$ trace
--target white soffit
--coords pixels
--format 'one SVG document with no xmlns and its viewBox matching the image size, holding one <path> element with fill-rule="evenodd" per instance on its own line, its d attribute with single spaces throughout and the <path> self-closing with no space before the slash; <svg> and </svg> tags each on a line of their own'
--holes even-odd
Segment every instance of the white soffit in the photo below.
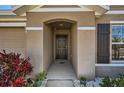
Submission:
<svg viewBox="0 0 124 93">
<path fill-rule="evenodd" d="M 24 5 L 12 5 L 12 9 L 13 11 L 23 6 Z"/>
<path fill-rule="evenodd" d="M 69 12 L 76 11 L 91 11 L 89 10 L 83 10 L 80 8 L 44 8 L 42 9 L 32 10 L 29 12 L 68 12 L 71 11 Z"/>
<path fill-rule="evenodd" d="M 57 6 L 59 7 L 49 8 L 44 8 L 41 6 L 39 6 L 29 11 L 30 12 L 64 12 L 68 11 L 66 12 L 73 11 L 93 11 L 87 8 L 82 6 L 83 7 L 61 7 Z M 60 6 L 61 6 L 61 5 L 60 4 Z"/>
<path fill-rule="evenodd" d="M 124 10 L 110 10 L 112 11 L 108 11 L 104 14 L 124 14 Z"/>
<path fill-rule="evenodd" d="M 0 11 L 0 15 L 17 15 L 11 11 Z"/>
<path fill-rule="evenodd" d="M 27 13 L 28 11 L 33 9 L 39 5 L 24 5 L 12 11 L 14 12 L 14 13 L 20 16 L 23 15 L 25 15 L 26 11 Z"/>
<path fill-rule="evenodd" d="M 7 22 L 9 23 L 5 22 L 0 22 L 0 27 L 25 27 L 26 25 L 26 23 L 24 22 Z"/>
<path fill-rule="evenodd" d="M 105 9 L 104 8 L 97 5 L 86 5 L 84 6 L 94 11 L 102 14 L 103 13 L 107 10 Z"/>
<path fill-rule="evenodd" d="M 101 7 L 107 10 L 109 10 L 110 9 L 110 5 L 98 5 Z"/>
</svg>

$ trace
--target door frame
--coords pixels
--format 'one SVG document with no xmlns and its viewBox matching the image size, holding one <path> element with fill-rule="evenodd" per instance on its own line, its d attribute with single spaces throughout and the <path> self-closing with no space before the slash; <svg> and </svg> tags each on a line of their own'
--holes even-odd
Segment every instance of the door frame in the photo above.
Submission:
<svg viewBox="0 0 124 93">
<path fill-rule="evenodd" d="M 67 48 L 68 52 L 67 62 L 70 62 L 70 47 L 71 49 L 70 45 L 71 47 L 70 40 L 70 30 L 54 30 L 53 37 L 53 53 L 54 63 L 56 60 L 56 35 L 67 35 L 68 43 L 68 50 Z"/>
</svg>

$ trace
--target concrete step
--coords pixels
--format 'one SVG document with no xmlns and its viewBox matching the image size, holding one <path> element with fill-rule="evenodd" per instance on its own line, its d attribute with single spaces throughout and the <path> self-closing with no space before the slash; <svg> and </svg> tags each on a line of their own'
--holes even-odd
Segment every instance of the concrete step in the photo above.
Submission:
<svg viewBox="0 0 124 93">
<path fill-rule="evenodd" d="M 47 82 L 46 88 L 47 87 L 74 87 L 73 84 L 73 80 L 69 79 L 49 79 Z"/>
</svg>

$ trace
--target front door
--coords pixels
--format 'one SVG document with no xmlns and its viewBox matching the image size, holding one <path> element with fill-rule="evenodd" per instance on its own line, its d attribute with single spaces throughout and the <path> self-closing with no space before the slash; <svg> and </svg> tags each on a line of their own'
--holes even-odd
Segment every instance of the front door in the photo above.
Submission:
<svg viewBox="0 0 124 93">
<path fill-rule="evenodd" d="M 68 36 L 66 35 L 56 35 L 56 59 L 63 59 L 61 60 L 65 59 L 64 60 L 68 59 Z"/>
</svg>

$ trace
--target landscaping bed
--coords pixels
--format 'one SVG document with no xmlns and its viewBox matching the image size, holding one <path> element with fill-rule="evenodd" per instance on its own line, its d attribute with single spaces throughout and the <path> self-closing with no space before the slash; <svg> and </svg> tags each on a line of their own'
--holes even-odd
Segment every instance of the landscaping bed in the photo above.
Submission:
<svg viewBox="0 0 124 93">
<path fill-rule="evenodd" d="M 75 80 L 74 82 L 74 86 L 77 87 L 124 87 L 124 75 L 122 74 L 121 74 L 117 75 L 118 76 L 111 78 L 113 77 L 106 76 L 108 77 L 104 77 L 102 78 L 98 77 L 93 80 L 87 80 L 84 78 L 79 79 L 81 80 Z"/>
<path fill-rule="evenodd" d="M 15 52 L 7 53 L 4 49 L 3 52 L 0 52 L 0 87 L 45 87 L 47 82 L 47 76 L 46 78 L 47 74 L 44 72 L 42 72 L 38 74 L 34 77 L 30 77 L 32 73 L 33 69 L 33 67 L 31 63 L 30 62 L 30 58 L 22 58 L 21 55 L 22 54 L 14 53 Z M 124 87 L 124 74 L 120 74 L 113 77 L 101 77 L 103 78 L 97 77 L 93 80 L 88 80 L 84 77 L 80 77 L 80 79 L 79 80 L 75 80 L 73 83 L 74 86 L 77 87 Z"/>
<path fill-rule="evenodd" d="M 86 84 L 82 84 L 81 81 L 82 80 L 75 80 L 74 82 L 74 86 L 77 87 L 101 87 L 99 84 L 101 83 L 103 78 L 95 78 L 95 80 L 87 81 L 89 80 L 84 81 L 85 83 Z"/>
</svg>

